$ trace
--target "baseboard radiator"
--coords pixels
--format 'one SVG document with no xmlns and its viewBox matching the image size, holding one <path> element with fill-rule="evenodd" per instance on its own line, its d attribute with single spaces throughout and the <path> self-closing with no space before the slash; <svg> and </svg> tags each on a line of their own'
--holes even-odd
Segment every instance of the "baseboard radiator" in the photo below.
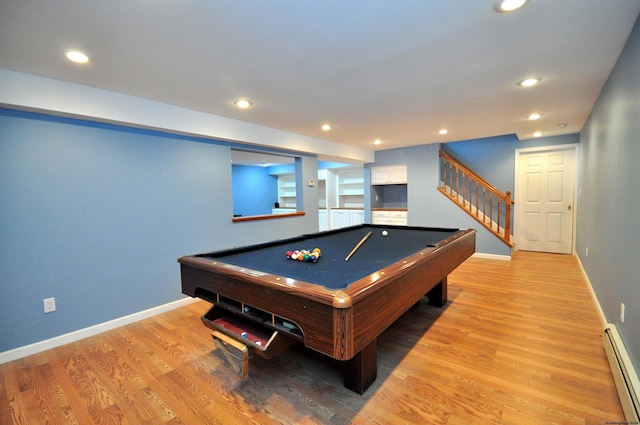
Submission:
<svg viewBox="0 0 640 425">
<path fill-rule="evenodd" d="M 605 329 L 603 337 L 605 351 L 607 355 L 622 406 L 626 421 L 629 423 L 638 423 L 640 414 L 640 404 L 639 400 L 640 392 L 640 381 L 615 324 L 608 324 Z"/>
</svg>

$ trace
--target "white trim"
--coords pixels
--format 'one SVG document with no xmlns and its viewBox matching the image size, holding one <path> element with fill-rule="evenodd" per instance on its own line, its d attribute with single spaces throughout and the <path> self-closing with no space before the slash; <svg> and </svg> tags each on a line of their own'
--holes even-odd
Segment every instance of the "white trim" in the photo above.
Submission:
<svg viewBox="0 0 640 425">
<path fill-rule="evenodd" d="M 580 270 L 587 284 L 588 289 L 600 321 L 603 330 L 608 324 L 608 323 L 602 308 L 588 276 L 582 264 L 581 260 L 579 256 L 574 254 L 575 257 L 577 258 Z"/>
<path fill-rule="evenodd" d="M 477 252 L 472 255 L 473 258 L 488 259 L 506 261 L 510 261 L 512 260 L 511 256 L 507 255 L 500 255 L 496 254 L 482 253 Z"/>
<path fill-rule="evenodd" d="M 517 206 L 520 201 L 519 189 L 520 163 L 520 155 L 525 153 L 574 149 L 574 162 L 573 179 L 574 183 L 573 194 L 573 221 L 572 230 L 571 253 L 574 254 L 576 250 L 577 218 L 578 191 L 579 161 L 579 143 L 571 143 L 569 144 L 553 145 L 516 149 L 515 154 L 514 183 L 514 197 L 516 211 L 517 210 Z M 514 241 L 518 246 L 518 225 L 517 227 L 518 213 L 516 212 L 513 229 L 514 237 Z"/>
<path fill-rule="evenodd" d="M 197 301 L 199 299 L 189 297 L 125 316 L 92 326 L 28 345 L 0 353 L 0 364 L 1 364 L 31 355 L 66 344 L 73 342 L 144 319 L 178 308 L 185 306 Z"/>
</svg>

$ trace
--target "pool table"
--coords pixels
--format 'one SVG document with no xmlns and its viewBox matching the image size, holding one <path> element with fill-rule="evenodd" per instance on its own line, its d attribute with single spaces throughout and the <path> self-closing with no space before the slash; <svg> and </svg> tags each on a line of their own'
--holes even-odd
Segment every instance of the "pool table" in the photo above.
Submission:
<svg viewBox="0 0 640 425">
<path fill-rule="evenodd" d="M 476 232 L 472 229 L 454 229 L 362 224 L 345 228 L 310 234 L 249 246 L 187 256 L 179 258 L 183 293 L 209 301 L 214 305 L 202 318 L 204 324 L 246 344 L 249 349 L 266 357 L 275 355 L 296 342 L 339 361 L 343 365 L 344 385 L 361 395 L 377 377 L 377 337 L 390 325 L 425 295 L 433 306 L 441 307 L 447 302 L 447 275 L 474 253 Z M 320 248 L 321 256 L 316 263 L 286 259 L 286 251 Z M 347 261 L 346 257 L 368 232 L 372 233 Z"/>
</svg>

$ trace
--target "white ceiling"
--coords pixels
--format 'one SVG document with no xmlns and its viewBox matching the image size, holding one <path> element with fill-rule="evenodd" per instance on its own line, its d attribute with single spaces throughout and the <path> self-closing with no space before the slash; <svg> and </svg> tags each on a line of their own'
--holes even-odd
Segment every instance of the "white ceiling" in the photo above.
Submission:
<svg viewBox="0 0 640 425">
<path fill-rule="evenodd" d="M 106 0 L 0 0 L 0 67 L 100 88 L 371 150 L 512 134 L 527 140 L 537 129 L 547 136 L 580 132 L 640 12 L 640 0 L 531 0 L 522 10 L 509 14 L 494 12 L 494 0 L 322 0 Z M 82 67 L 71 63 L 63 57 L 66 49 L 82 49 L 91 56 L 91 63 Z M 538 86 L 526 89 L 515 86 L 518 81 L 531 76 L 544 78 Z M 231 102 L 245 96 L 255 103 L 250 110 L 237 110 Z M 534 123 L 524 118 L 535 111 L 544 115 Z M 327 121 L 334 128 L 324 133 L 319 127 Z M 437 135 L 440 128 L 449 128 L 447 136 Z M 371 144 L 376 137 L 385 142 L 378 147 Z"/>
</svg>

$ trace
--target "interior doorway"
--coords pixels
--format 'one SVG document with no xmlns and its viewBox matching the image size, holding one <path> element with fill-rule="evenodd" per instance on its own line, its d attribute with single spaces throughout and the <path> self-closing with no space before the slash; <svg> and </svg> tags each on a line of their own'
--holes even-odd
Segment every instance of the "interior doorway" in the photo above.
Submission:
<svg viewBox="0 0 640 425">
<path fill-rule="evenodd" d="M 515 196 L 516 224 L 515 234 L 517 249 L 544 252 L 571 254 L 574 248 L 576 173 L 577 144 L 572 144 L 516 150 Z"/>
</svg>

